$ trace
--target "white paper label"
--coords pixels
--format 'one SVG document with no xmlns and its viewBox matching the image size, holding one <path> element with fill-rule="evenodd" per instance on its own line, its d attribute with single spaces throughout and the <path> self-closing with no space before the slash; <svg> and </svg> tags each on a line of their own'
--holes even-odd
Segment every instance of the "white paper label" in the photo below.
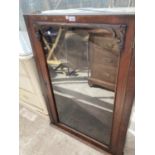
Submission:
<svg viewBox="0 0 155 155">
<path fill-rule="evenodd" d="M 74 16 L 66 16 L 66 18 L 68 21 L 72 21 L 72 22 L 76 21 L 76 17 Z"/>
</svg>

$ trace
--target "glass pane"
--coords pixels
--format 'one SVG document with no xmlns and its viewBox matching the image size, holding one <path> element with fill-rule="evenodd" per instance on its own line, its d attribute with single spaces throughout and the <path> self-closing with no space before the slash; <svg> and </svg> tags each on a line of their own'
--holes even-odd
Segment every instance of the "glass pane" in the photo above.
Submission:
<svg viewBox="0 0 155 155">
<path fill-rule="evenodd" d="M 108 145 L 110 141 L 111 130 L 115 93 L 116 82 L 118 67 L 120 52 L 120 45 L 119 47 L 120 39 L 118 30 L 109 29 L 101 28 L 76 27 L 40 26 L 40 32 L 42 36 L 42 43 L 47 62 L 52 84 L 58 113 L 60 122 L 95 139 L 100 142 Z"/>
</svg>

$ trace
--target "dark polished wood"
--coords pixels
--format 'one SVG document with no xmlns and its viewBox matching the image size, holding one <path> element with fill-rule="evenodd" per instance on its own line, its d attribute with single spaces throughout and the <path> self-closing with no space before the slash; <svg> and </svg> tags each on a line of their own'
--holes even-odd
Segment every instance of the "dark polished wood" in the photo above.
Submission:
<svg viewBox="0 0 155 155">
<path fill-rule="evenodd" d="M 42 91 L 45 98 L 51 121 L 51 122 L 77 136 L 107 151 L 112 153 L 114 155 L 122 155 L 129 119 L 134 97 L 134 52 L 133 48 L 134 36 L 134 15 L 97 15 L 93 16 L 88 15 L 82 16 L 76 16 L 76 22 L 70 22 L 66 20 L 65 16 L 57 16 L 35 15 L 24 15 L 33 51 L 37 66 L 42 88 Z M 108 27 L 108 24 L 120 25 L 124 24 L 127 25 L 126 33 L 123 48 L 120 56 L 118 74 L 117 79 L 115 101 L 114 105 L 113 122 L 112 128 L 110 145 L 106 146 L 87 136 L 78 132 L 71 128 L 60 123 L 59 120 L 55 102 L 54 97 L 53 91 L 45 58 L 43 50 L 39 37 L 36 33 L 36 28 L 38 24 L 45 25 L 53 25 L 51 24 L 59 25 L 63 25 L 70 26 L 74 25 L 78 26 L 82 26 L 82 24 L 90 25 L 97 24 L 106 24 Z"/>
<path fill-rule="evenodd" d="M 134 27 L 135 25 L 134 20 L 134 16 L 133 18 L 128 24 L 125 41 L 124 48 L 121 54 L 119 68 L 117 80 L 116 94 L 115 97 L 115 104 L 113 118 L 113 125 L 111 143 L 111 148 L 113 153 L 114 151 L 114 154 L 119 155 L 117 152 L 118 151 L 118 147 L 119 145 L 123 145 L 122 148 L 124 145 L 125 141 L 126 140 L 122 141 L 124 138 L 125 140 L 124 135 L 126 135 L 126 131 L 125 130 L 121 131 L 122 126 L 127 128 L 127 124 L 125 127 L 122 121 L 122 119 L 127 117 L 129 120 L 130 116 L 130 110 L 132 106 L 134 97 L 134 85 L 129 86 L 127 82 L 128 82 L 129 76 L 130 67 L 132 64 L 132 56 L 134 52 L 133 48 L 134 40 L 134 31 L 135 33 Z M 130 73 L 132 77 L 133 81 L 131 82 L 134 82 L 134 75 L 132 71 L 132 74 Z M 128 107 L 128 109 L 124 109 L 127 105 Z M 127 95 L 131 93 L 133 94 L 129 96 Z M 130 103 L 126 101 L 130 99 Z M 127 88 L 132 87 L 132 90 Z M 125 121 L 127 121 L 126 123 L 128 124 L 128 120 Z M 121 140 L 120 138 L 121 136 Z"/>
<path fill-rule="evenodd" d="M 129 68 L 127 81 L 126 86 L 126 91 L 124 101 L 123 107 L 121 115 L 121 118 L 117 135 L 114 134 L 116 134 L 113 129 L 113 133 L 116 139 L 117 139 L 116 143 L 112 144 L 112 151 L 115 155 L 119 155 L 121 154 L 124 147 L 125 142 L 126 134 L 128 128 L 128 124 L 130 117 L 131 112 L 133 103 L 134 101 L 134 97 L 133 97 L 135 93 L 135 53 L 133 52 L 131 56 L 131 59 Z M 119 125 L 114 121 L 118 121 L 116 120 L 113 121 L 113 126 L 115 125 Z M 114 119 L 115 119 L 116 116 L 115 115 L 117 113 L 114 113 Z"/>
<path fill-rule="evenodd" d="M 79 132 L 76 130 L 75 130 L 72 128 L 62 123 L 58 123 L 57 126 L 61 128 L 74 135 L 92 144 L 96 146 L 96 147 L 100 147 L 99 148 L 104 150 L 110 153 L 109 147 L 108 146 L 103 144 L 104 143 L 101 143 L 94 139 L 84 134 Z"/>
</svg>

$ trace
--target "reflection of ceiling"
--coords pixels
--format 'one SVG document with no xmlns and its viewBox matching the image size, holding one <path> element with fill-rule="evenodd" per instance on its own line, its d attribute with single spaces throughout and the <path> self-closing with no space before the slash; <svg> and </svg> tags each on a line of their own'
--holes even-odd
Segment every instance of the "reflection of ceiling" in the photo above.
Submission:
<svg viewBox="0 0 155 155">
<path fill-rule="evenodd" d="M 67 81 L 64 83 L 60 82 L 57 82 L 53 84 L 53 88 L 55 93 L 65 97 L 74 99 L 79 101 L 83 103 L 91 105 L 97 108 L 101 108 L 100 107 L 104 109 L 105 108 L 109 110 L 111 110 L 113 109 L 114 99 L 114 92 L 108 91 L 110 90 L 105 90 L 101 88 L 89 87 L 89 86 L 86 80 L 84 83 L 83 80 L 80 84 L 80 80 L 78 84 L 76 83 L 78 82 L 71 81 Z"/>
<path fill-rule="evenodd" d="M 67 98 L 73 99 L 73 101 L 77 103 L 81 103 L 85 105 L 87 105 L 92 107 L 95 108 L 109 112 L 113 112 L 113 110 L 111 109 L 109 109 L 103 106 L 100 106 L 96 104 L 94 104 L 86 100 L 77 98 L 74 96 L 60 92 L 56 91 L 54 91 L 55 95 L 59 95 Z M 87 110 L 87 106 L 86 107 L 84 106 L 86 108 Z"/>
<path fill-rule="evenodd" d="M 102 88 L 96 87 L 89 87 L 87 79 L 84 79 L 79 77 L 78 79 L 77 77 L 75 81 L 73 77 L 72 79 L 68 78 L 68 80 L 66 77 L 66 80 L 64 79 L 58 81 L 54 81 L 52 84 L 57 87 L 66 88 L 70 90 L 73 90 L 80 93 L 89 95 L 90 96 L 99 97 L 103 98 L 102 97 L 110 96 L 114 96 L 115 93 L 112 91 L 107 90 Z"/>
</svg>

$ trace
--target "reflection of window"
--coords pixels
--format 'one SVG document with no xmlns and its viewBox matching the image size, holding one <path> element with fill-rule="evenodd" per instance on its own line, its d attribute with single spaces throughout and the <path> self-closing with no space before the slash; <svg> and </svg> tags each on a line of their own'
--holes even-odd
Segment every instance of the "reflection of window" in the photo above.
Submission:
<svg viewBox="0 0 155 155">
<path fill-rule="evenodd" d="M 25 21 L 24 23 L 23 13 L 20 7 L 20 12 L 19 17 L 20 21 L 19 19 L 19 39 L 22 49 L 22 51 L 20 51 L 20 55 L 27 55 L 32 53 L 32 49 L 30 43 L 30 42 L 26 28 Z"/>
<path fill-rule="evenodd" d="M 20 55 L 27 55 L 32 53 L 32 49 L 30 43 L 27 31 L 19 31 L 19 40 L 22 47 L 22 50 L 24 51 L 20 51 Z"/>
<path fill-rule="evenodd" d="M 19 27 L 20 33 L 20 37 L 19 37 L 21 45 L 22 45 L 24 53 L 27 54 L 31 53 L 32 51 L 29 39 L 27 33 L 23 16 L 23 14 L 25 14 L 43 11 L 48 10 L 64 9 L 75 8 L 98 8 L 117 7 L 134 7 L 135 3 L 135 0 L 95 0 L 84 0 L 86 1 L 80 0 L 75 1 L 71 0 L 31 0 L 20 0 L 20 5 L 19 18 L 19 22 L 20 26 Z"/>
</svg>

